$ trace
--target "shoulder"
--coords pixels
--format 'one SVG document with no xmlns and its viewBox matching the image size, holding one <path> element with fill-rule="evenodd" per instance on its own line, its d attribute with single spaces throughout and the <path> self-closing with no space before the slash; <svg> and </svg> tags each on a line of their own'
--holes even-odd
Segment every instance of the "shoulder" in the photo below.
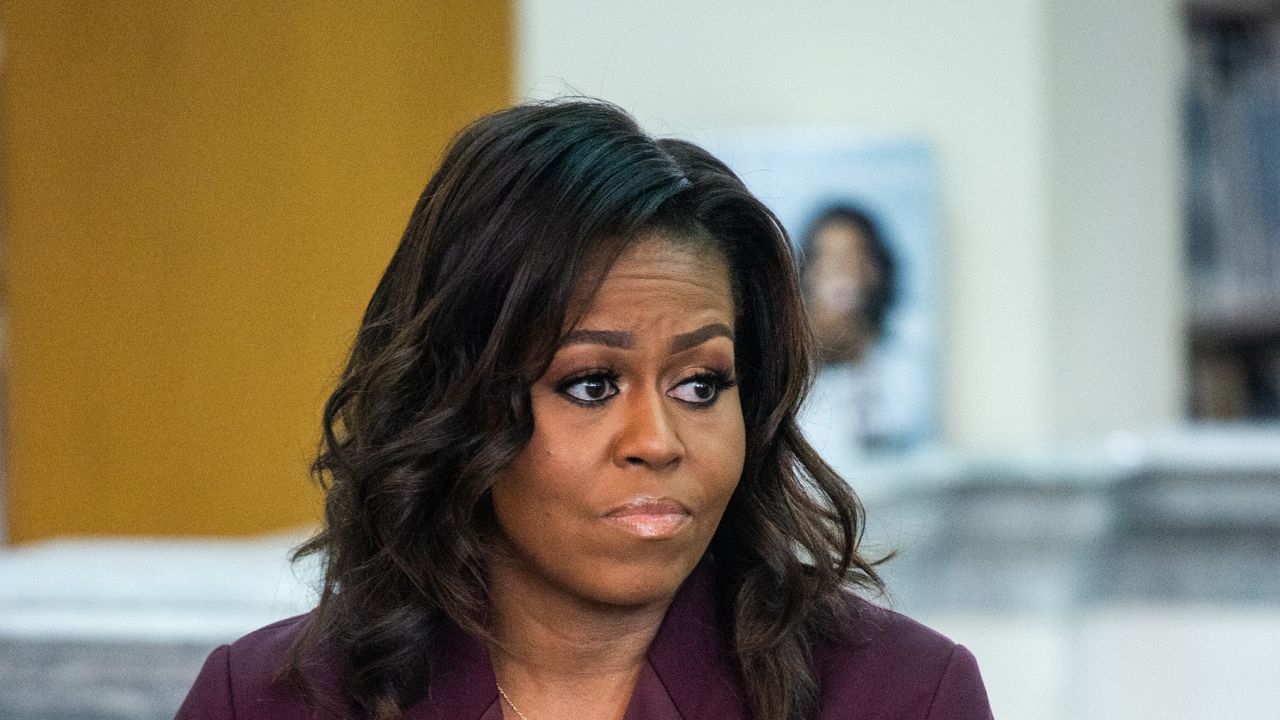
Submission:
<svg viewBox="0 0 1280 720">
<path fill-rule="evenodd" d="M 290 649 L 305 628 L 310 615 L 300 615 L 276 622 L 249 633 L 233 642 L 216 648 L 209 656 L 194 683 L 175 720 L 211 720 L 227 718 L 245 719 L 310 717 L 309 706 L 299 692 L 279 680 L 281 673 L 287 662 Z M 318 661 L 307 664 L 306 677 L 319 688 L 329 685 L 334 675 L 330 662 Z"/>
<path fill-rule="evenodd" d="M 284 667 L 291 647 L 301 634 L 311 616 L 306 614 L 281 620 L 253 631 L 236 640 L 228 645 L 228 662 L 239 681 L 256 681 L 261 678 L 272 679 Z"/>
<path fill-rule="evenodd" d="M 946 718 L 950 720 L 989 720 L 991 713 L 976 661 L 967 649 L 917 621 L 850 595 L 845 601 L 837 640 L 824 642 L 815 648 L 815 662 L 823 697 L 823 718 L 883 717 L 888 718 Z"/>
</svg>

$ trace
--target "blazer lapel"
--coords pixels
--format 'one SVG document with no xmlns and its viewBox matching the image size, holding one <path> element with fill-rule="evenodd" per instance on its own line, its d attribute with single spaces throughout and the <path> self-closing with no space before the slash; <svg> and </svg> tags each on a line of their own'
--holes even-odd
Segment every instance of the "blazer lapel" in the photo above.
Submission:
<svg viewBox="0 0 1280 720">
<path fill-rule="evenodd" d="M 713 593 L 711 563 L 704 559 L 686 581 L 676 595 L 650 648 L 648 655 L 650 665 L 681 716 L 687 720 L 710 718 L 721 720 L 746 719 L 746 713 L 740 693 L 740 685 L 731 661 L 719 620 Z"/>
<path fill-rule="evenodd" d="M 481 720 L 497 703 L 496 681 L 486 648 L 481 642 L 452 623 L 448 623 L 441 638 L 439 656 L 441 660 L 425 696 L 405 711 L 405 720 Z M 501 717 L 500 710 L 496 717 Z"/>
</svg>

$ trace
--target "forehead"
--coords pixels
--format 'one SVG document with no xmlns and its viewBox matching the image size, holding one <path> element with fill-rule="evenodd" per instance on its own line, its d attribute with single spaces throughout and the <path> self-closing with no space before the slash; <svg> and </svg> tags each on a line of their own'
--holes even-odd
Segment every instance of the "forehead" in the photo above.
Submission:
<svg viewBox="0 0 1280 720">
<path fill-rule="evenodd" d="M 867 240 L 862 229 L 854 224 L 846 221 L 836 220 L 822 225 L 814 235 L 814 245 L 816 250 L 825 254 L 848 254 L 867 245 Z"/>
<path fill-rule="evenodd" d="M 579 327 L 596 314 L 642 316 L 653 310 L 673 311 L 682 308 L 688 312 L 721 313 L 731 320 L 734 312 L 731 276 L 728 263 L 722 252 L 704 242 L 673 237 L 661 231 L 651 231 L 633 240 L 609 267 L 593 288 L 582 288 L 579 321 Z"/>
</svg>

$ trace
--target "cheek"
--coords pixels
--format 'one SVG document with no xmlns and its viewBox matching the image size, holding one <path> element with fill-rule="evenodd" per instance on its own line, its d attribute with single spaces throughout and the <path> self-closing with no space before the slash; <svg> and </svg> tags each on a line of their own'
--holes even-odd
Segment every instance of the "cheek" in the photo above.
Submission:
<svg viewBox="0 0 1280 720">
<path fill-rule="evenodd" d="M 572 468 L 562 467 L 555 455 L 531 442 L 497 478 L 492 490 L 494 506 L 499 521 L 503 526 L 560 514 L 564 510 L 565 498 L 569 494 L 562 480 L 573 475 Z"/>
<path fill-rule="evenodd" d="M 714 428 L 707 428 L 695 435 L 699 438 L 699 454 L 703 459 L 701 463 L 706 480 L 704 486 L 708 503 L 718 505 L 723 509 L 737 486 L 743 471 L 746 439 L 744 421 L 736 394 L 722 421 Z"/>
<path fill-rule="evenodd" d="M 546 431 L 536 431 L 526 446 L 507 468 L 500 473 L 492 489 L 493 508 L 499 526 L 510 541 L 535 554 L 558 552 L 561 545 L 574 542 L 585 507 L 588 481 L 592 474 L 591 464 L 583 447 L 548 435 Z"/>
</svg>

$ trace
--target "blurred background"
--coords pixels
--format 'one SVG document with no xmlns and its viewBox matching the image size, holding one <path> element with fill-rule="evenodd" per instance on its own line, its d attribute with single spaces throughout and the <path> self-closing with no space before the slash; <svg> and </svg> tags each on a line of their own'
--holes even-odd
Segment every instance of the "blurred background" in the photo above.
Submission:
<svg viewBox="0 0 1280 720">
<path fill-rule="evenodd" d="M 1269 0 L 819 0 L 803 3 L 522 0 L 300 3 L 8 0 L 0 10 L 2 61 L 3 464 L 0 563 L 0 717 L 16 720 L 170 718 L 211 647 L 312 604 L 313 565 L 289 566 L 286 554 L 317 522 L 320 498 L 307 478 L 322 409 L 369 294 L 448 138 L 474 116 L 519 100 L 582 93 L 621 103 L 652 132 L 692 137 L 726 149 L 753 184 L 800 151 L 841 147 L 836 188 L 880 217 L 889 251 L 907 254 L 914 314 L 885 315 L 886 338 L 916 338 L 920 421 L 895 439 L 834 425 L 831 452 L 853 448 L 841 466 L 869 508 L 869 547 L 900 552 L 886 567 L 891 603 L 974 649 L 1001 720 L 1280 717 L 1280 231 L 1280 10 Z M 761 185 L 798 237 L 829 189 Z M 815 297 L 849 298 L 838 264 L 814 260 Z M 863 337 L 835 362 L 856 369 L 875 343 Z M 895 148 L 895 175 L 875 148 Z M 847 234 L 817 246 L 864 243 Z"/>
</svg>

